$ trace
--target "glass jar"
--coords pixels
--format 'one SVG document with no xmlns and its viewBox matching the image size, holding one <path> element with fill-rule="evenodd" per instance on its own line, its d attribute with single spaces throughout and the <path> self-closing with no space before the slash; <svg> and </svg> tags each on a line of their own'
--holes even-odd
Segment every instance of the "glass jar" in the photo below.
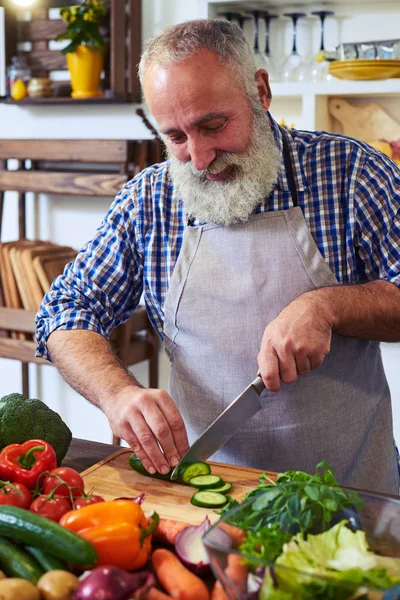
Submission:
<svg viewBox="0 0 400 600">
<path fill-rule="evenodd" d="M 32 78 L 29 82 L 27 90 L 30 98 L 52 97 L 53 93 L 50 80 L 47 78 Z"/>
<path fill-rule="evenodd" d="M 20 56 L 15 56 L 11 58 L 11 63 L 7 70 L 7 94 L 10 95 L 13 84 L 18 80 L 22 80 L 27 86 L 31 76 L 31 70 L 26 63 L 24 58 Z"/>
</svg>

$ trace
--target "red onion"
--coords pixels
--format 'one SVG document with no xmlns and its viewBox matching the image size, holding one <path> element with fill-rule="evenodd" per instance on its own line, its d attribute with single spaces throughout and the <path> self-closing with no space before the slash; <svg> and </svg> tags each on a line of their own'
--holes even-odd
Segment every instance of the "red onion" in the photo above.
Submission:
<svg viewBox="0 0 400 600">
<path fill-rule="evenodd" d="M 116 567 L 108 566 L 96 568 L 87 576 L 81 581 L 73 597 L 73 600 L 127 600 L 133 598 L 140 598 L 144 591 L 155 585 L 155 580 L 153 575 L 146 571 L 137 572 L 133 574 Z"/>
<path fill-rule="evenodd" d="M 140 505 L 142 504 L 145 498 L 146 495 L 143 491 L 142 493 L 135 497 L 120 497 L 112 499 L 115 501 L 120 500 L 129 500 L 134 502 Z"/>
<path fill-rule="evenodd" d="M 204 520 L 201 525 L 195 526 L 189 526 L 178 533 L 175 543 L 175 550 L 180 559 L 188 568 L 197 573 L 203 573 L 210 570 L 210 561 L 205 547 L 203 543 L 202 538 L 207 531 L 212 526 L 207 516 Z M 213 542 L 216 542 L 229 549 L 232 544 L 232 539 L 227 533 L 220 529 L 214 529 Z"/>
</svg>

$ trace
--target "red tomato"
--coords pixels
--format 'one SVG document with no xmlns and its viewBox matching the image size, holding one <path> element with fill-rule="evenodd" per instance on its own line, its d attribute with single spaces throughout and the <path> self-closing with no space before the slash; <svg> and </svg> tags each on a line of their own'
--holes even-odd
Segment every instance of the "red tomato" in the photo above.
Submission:
<svg viewBox="0 0 400 600">
<path fill-rule="evenodd" d="M 62 481 L 73 488 L 72 493 L 74 497 L 78 497 L 83 496 L 84 482 L 80 474 L 74 469 L 67 467 L 60 467 L 52 470 L 49 475 L 45 476 L 42 485 L 42 491 L 44 495 L 48 495 L 55 488 L 59 485 L 59 487 L 56 492 L 56 496 L 70 497 L 69 491 L 67 485 L 61 485 Z"/>
<path fill-rule="evenodd" d="M 0 505 L 9 505 L 16 506 L 20 508 L 28 509 L 32 501 L 32 496 L 31 492 L 24 484 L 20 483 L 13 483 L 9 485 L 5 485 L 0 488 Z"/>
<path fill-rule="evenodd" d="M 101 502 L 104 502 L 104 498 L 100 496 L 96 495 L 89 495 L 85 497 L 80 497 L 74 500 L 74 504 L 76 509 L 80 509 L 84 506 Z"/>
<path fill-rule="evenodd" d="M 58 522 L 65 513 L 71 510 L 71 504 L 68 499 L 61 497 L 57 497 L 50 499 L 44 495 L 40 495 L 33 501 L 30 507 L 30 511 L 31 511 L 56 522 Z"/>
</svg>

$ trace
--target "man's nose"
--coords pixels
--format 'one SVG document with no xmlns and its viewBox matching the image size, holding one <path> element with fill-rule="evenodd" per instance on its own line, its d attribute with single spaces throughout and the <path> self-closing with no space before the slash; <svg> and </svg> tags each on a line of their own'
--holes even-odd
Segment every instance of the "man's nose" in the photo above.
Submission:
<svg viewBox="0 0 400 600">
<path fill-rule="evenodd" d="M 216 156 L 216 152 L 213 148 L 209 141 L 203 138 L 198 138 L 196 139 L 190 139 L 188 146 L 188 150 L 190 155 L 190 159 L 193 165 L 196 170 L 201 171 L 207 169 Z"/>
</svg>

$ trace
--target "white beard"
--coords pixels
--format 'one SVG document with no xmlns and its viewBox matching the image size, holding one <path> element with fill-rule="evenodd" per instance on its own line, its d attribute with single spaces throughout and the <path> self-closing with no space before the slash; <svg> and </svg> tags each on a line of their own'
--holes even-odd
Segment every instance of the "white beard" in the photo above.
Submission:
<svg viewBox="0 0 400 600">
<path fill-rule="evenodd" d="M 170 161 L 169 170 L 178 193 L 182 200 L 188 216 L 195 218 L 200 222 L 209 222 L 224 226 L 247 221 L 249 217 L 271 192 L 277 179 L 281 161 L 281 155 L 276 145 L 270 125 L 260 105 L 260 110 L 253 110 L 253 129 L 249 148 L 241 154 L 220 152 L 205 171 L 197 171 L 190 161 L 185 163 L 174 157 L 171 151 L 167 149 L 168 157 Z M 215 175 L 229 166 L 234 166 L 234 176 L 223 181 L 209 181 L 206 176 L 207 171 Z"/>
</svg>

